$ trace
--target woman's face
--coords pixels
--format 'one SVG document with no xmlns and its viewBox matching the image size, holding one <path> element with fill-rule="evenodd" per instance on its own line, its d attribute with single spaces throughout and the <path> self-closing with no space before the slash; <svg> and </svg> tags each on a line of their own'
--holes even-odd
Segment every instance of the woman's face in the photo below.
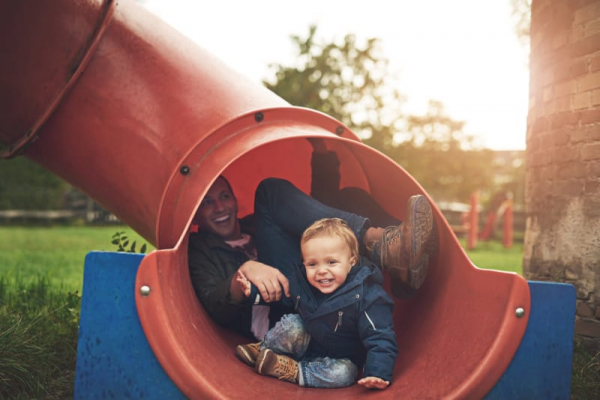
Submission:
<svg viewBox="0 0 600 400">
<path fill-rule="evenodd" d="M 195 220 L 198 224 L 200 230 L 212 232 L 227 241 L 236 240 L 241 238 L 241 232 L 239 222 L 237 217 L 238 209 L 237 201 L 226 181 L 222 178 L 218 178 L 211 187 L 202 201 L 195 215 Z"/>
</svg>

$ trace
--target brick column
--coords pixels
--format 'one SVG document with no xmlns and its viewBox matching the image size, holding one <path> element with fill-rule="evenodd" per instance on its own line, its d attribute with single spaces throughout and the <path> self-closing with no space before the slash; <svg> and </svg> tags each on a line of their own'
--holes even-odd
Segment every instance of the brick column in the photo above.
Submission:
<svg viewBox="0 0 600 400">
<path fill-rule="evenodd" d="M 530 96 L 527 126 L 526 175 L 526 188 L 527 222 L 523 270 L 526 278 L 532 280 L 562 281 L 574 284 L 577 290 L 577 315 L 575 333 L 591 344 L 600 345 L 600 0 L 533 0 L 531 22 Z"/>
</svg>

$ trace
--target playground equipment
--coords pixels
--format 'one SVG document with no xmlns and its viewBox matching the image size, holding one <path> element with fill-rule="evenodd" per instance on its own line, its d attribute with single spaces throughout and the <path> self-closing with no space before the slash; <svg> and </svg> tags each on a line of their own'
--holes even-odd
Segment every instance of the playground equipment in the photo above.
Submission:
<svg viewBox="0 0 600 400">
<path fill-rule="evenodd" d="M 469 227 L 467 235 L 467 249 L 474 249 L 476 246 L 479 234 L 479 214 L 478 210 L 479 206 L 479 192 L 473 192 L 470 197 L 470 210 L 468 216 L 468 225 Z"/>
<path fill-rule="evenodd" d="M 504 247 L 508 248 L 512 247 L 513 241 L 513 202 L 512 193 L 508 192 L 499 192 L 493 197 L 490 209 L 487 213 L 484 229 L 479 236 L 481 240 L 488 240 L 493 236 L 499 222 L 502 221 L 502 239 Z"/>
<path fill-rule="evenodd" d="M 471 194 L 469 204 L 469 211 L 463 215 L 463 225 L 459 228 L 466 233 L 466 245 L 469 250 L 475 249 L 479 240 L 488 240 L 492 237 L 495 230 L 497 222 L 501 219 L 502 223 L 502 240 L 504 248 L 510 248 L 513 244 L 513 205 L 512 194 L 508 193 L 498 193 L 491 208 L 486 214 L 485 225 L 481 233 L 479 230 L 479 210 L 480 206 L 479 197 L 479 192 L 476 191 Z M 455 232 L 458 228 L 454 227 Z"/>
<path fill-rule="evenodd" d="M 250 82 L 132 1 L 58 0 L 50 2 L 0 0 L 0 101 L 4 110 L 0 116 L 0 152 L 5 159 L 23 154 L 81 189 L 156 246 L 157 250 L 145 256 L 115 253 L 91 253 L 86 260 L 75 391 L 75 397 L 204 398 L 298 398 L 322 392 L 260 377 L 235 358 L 233 348 L 244 339 L 217 326 L 207 315 L 193 293 L 187 267 L 187 234 L 193 215 L 207 189 L 220 173 L 228 177 L 240 201 L 240 216 L 252 212 L 253 191 L 262 179 L 271 175 L 288 179 L 307 192 L 310 184 L 310 146 L 305 138 L 319 137 L 340 156 L 342 185 L 358 187 L 370 192 L 390 214 L 400 217 L 408 197 L 425 191 L 408 173 L 388 158 L 363 144 L 349 129 L 332 118 L 311 110 L 293 107 L 263 87 Z M 396 301 L 395 321 L 400 351 L 392 386 L 384 392 L 370 392 L 357 385 L 335 391 L 340 398 L 376 396 L 415 398 L 499 398 L 509 393 L 531 398 L 531 393 L 568 397 L 574 302 L 572 286 L 528 282 L 516 274 L 479 270 L 470 261 L 438 209 L 433 209 L 439 228 L 440 250 L 423 287 L 412 300 Z M 547 300 L 559 292 L 560 304 Z"/>
</svg>

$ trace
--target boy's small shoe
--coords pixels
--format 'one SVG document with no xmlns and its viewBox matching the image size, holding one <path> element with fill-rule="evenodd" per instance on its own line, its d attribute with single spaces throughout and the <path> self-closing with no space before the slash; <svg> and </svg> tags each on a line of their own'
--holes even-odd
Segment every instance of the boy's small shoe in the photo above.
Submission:
<svg viewBox="0 0 600 400">
<path fill-rule="evenodd" d="M 266 375 L 278 378 L 278 379 L 293 383 L 299 383 L 299 367 L 296 361 L 289 357 L 277 354 L 271 350 L 266 348 L 261 350 L 256 360 L 256 372 L 262 375 Z"/>
<path fill-rule="evenodd" d="M 254 368 L 256 361 L 260 351 L 260 347 L 261 343 L 257 342 L 258 343 L 251 343 L 243 345 L 238 345 L 236 348 L 236 354 L 241 361 Z"/>
</svg>

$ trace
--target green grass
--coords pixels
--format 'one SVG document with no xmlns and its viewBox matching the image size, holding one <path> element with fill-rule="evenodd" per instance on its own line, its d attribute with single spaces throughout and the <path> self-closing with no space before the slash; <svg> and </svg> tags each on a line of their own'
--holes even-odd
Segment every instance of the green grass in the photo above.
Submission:
<svg viewBox="0 0 600 400">
<path fill-rule="evenodd" d="M 75 227 L 56 226 L 52 227 L 0 227 L 0 274 L 10 282 L 29 282 L 42 278 L 48 280 L 49 284 L 65 292 L 74 291 L 81 293 L 84 261 L 87 253 L 94 250 L 117 251 L 117 247 L 111 243 L 112 235 L 119 231 L 125 231 L 130 238 L 137 241 L 139 247 L 146 241 L 130 229 L 118 226 L 100 227 Z M 154 248 L 149 246 L 147 252 Z"/>
<path fill-rule="evenodd" d="M 466 251 L 471 260 L 477 267 L 485 269 L 491 269 L 511 272 L 515 272 L 522 275 L 522 268 L 523 246 L 523 242 L 515 242 L 512 247 L 508 248 L 504 247 L 501 242 L 495 241 L 478 241 L 475 249 Z M 466 248 L 465 239 L 459 239 L 464 249 Z"/>
</svg>

